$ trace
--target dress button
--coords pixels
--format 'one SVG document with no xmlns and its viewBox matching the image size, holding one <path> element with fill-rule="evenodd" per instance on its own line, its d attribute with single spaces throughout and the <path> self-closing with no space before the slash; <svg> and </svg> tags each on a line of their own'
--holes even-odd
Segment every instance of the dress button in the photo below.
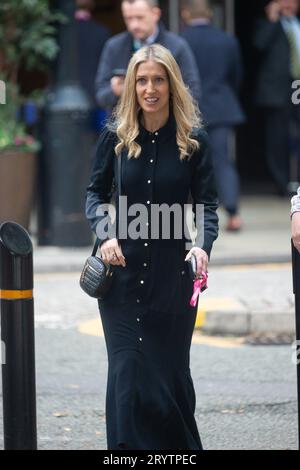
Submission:
<svg viewBox="0 0 300 470">
<path fill-rule="evenodd" d="M 155 143 L 155 140 L 152 140 L 152 143 Z"/>
<path fill-rule="evenodd" d="M 144 246 L 147 247 L 148 245 L 148 243 L 145 243 Z"/>
<path fill-rule="evenodd" d="M 147 263 L 144 263 L 144 267 L 147 267 Z"/>
<path fill-rule="evenodd" d="M 140 303 L 140 299 L 137 299 L 137 303 Z"/>
<path fill-rule="evenodd" d="M 148 223 L 147 221 L 146 226 L 149 226 L 149 222 Z"/>
<path fill-rule="evenodd" d="M 151 180 L 148 180 L 148 184 L 151 184 Z"/>
<path fill-rule="evenodd" d="M 142 284 L 144 284 L 144 281 L 142 280 L 139 282 Z"/>
<path fill-rule="evenodd" d="M 155 135 L 158 136 L 158 132 L 155 132 Z"/>
<path fill-rule="evenodd" d="M 140 320 L 140 318 L 137 318 L 138 323 Z"/>
<path fill-rule="evenodd" d="M 181 274 L 184 275 L 185 273 L 185 271 L 182 271 Z"/>
<path fill-rule="evenodd" d="M 142 342 L 142 338 L 139 338 L 140 342 Z"/>
<path fill-rule="evenodd" d="M 150 203 L 150 201 L 147 201 L 148 206 Z"/>
<path fill-rule="evenodd" d="M 150 159 L 150 163 L 153 163 L 155 161 L 152 159 Z"/>
</svg>

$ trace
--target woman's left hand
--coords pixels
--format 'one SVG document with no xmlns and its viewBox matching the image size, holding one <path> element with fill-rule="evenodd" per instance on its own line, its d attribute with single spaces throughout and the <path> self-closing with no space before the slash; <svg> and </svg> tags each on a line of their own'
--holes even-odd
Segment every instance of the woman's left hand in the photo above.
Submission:
<svg viewBox="0 0 300 470">
<path fill-rule="evenodd" d="M 208 265 L 208 256 L 206 252 L 202 249 L 198 247 L 193 247 L 189 252 L 186 257 L 185 260 L 186 261 L 191 258 L 193 252 L 197 259 L 197 274 L 200 276 L 203 271 L 206 273 L 209 271 L 207 271 Z"/>
</svg>

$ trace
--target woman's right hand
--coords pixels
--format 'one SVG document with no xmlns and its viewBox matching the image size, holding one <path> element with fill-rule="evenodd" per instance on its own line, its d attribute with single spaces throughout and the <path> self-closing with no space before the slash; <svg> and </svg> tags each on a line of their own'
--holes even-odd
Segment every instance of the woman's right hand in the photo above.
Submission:
<svg viewBox="0 0 300 470">
<path fill-rule="evenodd" d="M 101 245 L 100 249 L 101 257 L 104 263 L 114 265 L 120 265 L 124 267 L 126 267 L 126 261 L 121 249 L 116 238 L 114 238 L 106 241 Z"/>
</svg>

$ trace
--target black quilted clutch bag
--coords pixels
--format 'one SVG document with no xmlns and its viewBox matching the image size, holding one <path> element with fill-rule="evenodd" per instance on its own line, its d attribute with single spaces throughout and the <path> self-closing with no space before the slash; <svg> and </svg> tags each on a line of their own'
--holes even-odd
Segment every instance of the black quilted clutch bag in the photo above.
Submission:
<svg viewBox="0 0 300 470">
<path fill-rule="evenodd" d="M 80 278 L 80 285 L 83 291 L 93 298 L 104 299 L 106 294 L 109 290 L 113 280 L 113 273 L 111 265 L 106 265 L 101 258 L 95 256 L 97 249 L 99 245 L 99 240 L 97 239 L 94 247 L 92 255 L 88 257 L 84 265 Z"/>
</svg>

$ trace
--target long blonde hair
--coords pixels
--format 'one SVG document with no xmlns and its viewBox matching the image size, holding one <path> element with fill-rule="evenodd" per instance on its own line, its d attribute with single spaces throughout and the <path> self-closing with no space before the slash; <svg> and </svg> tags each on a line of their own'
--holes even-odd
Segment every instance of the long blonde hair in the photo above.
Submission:
<svg viewBox="0 0 300 470">
<path fill-rule="evenodd" d="M 170 112 L 172 112 L 176 121 L 177 127 L 176 138 L 181 160 L 191 156 L 193 152 L 199 148 L 199 142 L 191 136 L 193 129 L 202 127 L 202 123 L 198 107 L 184 83 L 182 77 L 179 67 L 169 50 L 158 44 L 146 46 L 137 51 L 132 57 L 129 63 L 124 85 L 124 90 L 120 101 L 112 117 L 110 127 L 114 129 L 118 137 L 118 142 L 115 148 L 116 155 L 119 155 L 124 148 L 128 148 L 128 158 L 139 158 L 141 151 L 141 147 L 135 140 L 139 133 L 139 125 L 138 116 L 140 109 L 137 98 L 136 91 L 136 76 L 138 67 L 141 63 L 146 62 L 151 60 L 160 64 L 164 67 L 168 75 L 171 99 L 170 102 Z"/>
</svg>

